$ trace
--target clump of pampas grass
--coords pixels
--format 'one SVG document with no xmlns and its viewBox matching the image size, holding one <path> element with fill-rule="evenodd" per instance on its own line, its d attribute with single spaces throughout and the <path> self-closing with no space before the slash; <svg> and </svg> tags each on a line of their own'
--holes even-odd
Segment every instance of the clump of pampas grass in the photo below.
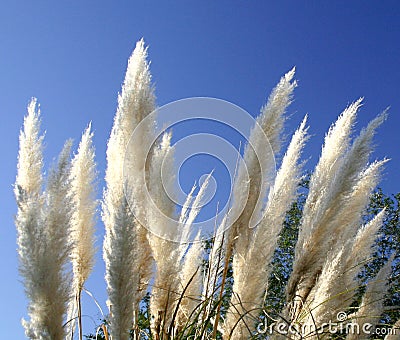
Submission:
<svg viewBox="0 0 400 340">
<path fill-rule="evenodd" d="M 264 306 L 264 297 L 270 293 L 269 280 L 274 255 L 288 211 L 297 198 L 299 185 L 302 180 L 302 151 L 309 137 L 306 116 L 294 133 L 285 152 L 281 153 L 284 122 L 297 85 L 294 68 L 284 75 L 273 90 L 255 123 L 233 179 L 232 195 L 225 215 L 217 226 L 207 254 L 198 234 L 192 244 L 193 228 L 212 174 L 198 187 L 194 185 L 180 211 L 165 191 L 173 192 L 175 165 L 171 130 L 156 137 L 155 99 L 147 47 L 141 39 L 130 57 L 107 147 L 107 164 L 101 214 L 105 229 L 103 248 L 109 309 L 108 326 L 103 328 L 105 337 L 115 340 L 141 339 L 144 335 L 140 325 L 141 302 L 148 291 L 148 331 L 144 338 L 163 339 L 247 339 L 257 335 L 257 323 Z M 299 326 L 312 323 L 316 328 L 334 318 L 339 311 L 347 311 L 349 320 L 364 321 L 376 325 L 383 310 L 383 301 L 391 271 L 392 257 L 374 278 L 370 279 L 360 304 L 353 308 L 359 282 L 356 277 L 373 252 L 373 245 L 385 218 L 384 209 L 367 223 L 362 218 L 372 192 L 378 183 L 386 160 L 370 161 L 374 133 L 387 117 L 386 111 L 376 117 L 354 138 L 355 120 L 363 102 L 360 98 L 346 108 L 326 134 L 319 161 L 311 175 L 294 253 L 293 269 L 286 287 L 286 298 L 280 321 Z M 70 161 L 71 142 L 67 142 L 46 182 L 43 173 L 43 137 L 40 133 L 40 113 L 34 98 L 29 105 L 21 132 L 17 176 L 14 189 L 18 208 L 16 220 L 20 269 L 29 303 L 28 310 L 29 320 L 23 322 L 27 336 L 32 339 L 64 339 L 74 329 L 76 312 L 82 340 L 80 296 L 94 263 L 94 227 L 97 202 L 95 196 L 96 175 L 91 127 L 84 132 L 76 156 Z M 284 336 L 275 330 L 270 339 L 280 339 Z M 282 159 L 275 174 L 275 159 L 282 154 Z M 297 339 L 305 334 L 288 334 L 288 338 Z M 363 338 L 348 333 L 347 339 Z M 318 338 L 318 334 L 310 333 L 309 338 Z M 148 144 L 152 146 L 148 151 L 142 147 Z M 388 335 L 386 339 L 395 339 L 396 335 Z M 72 260 L 71 271 L 66 265 Z"/>
</svg>

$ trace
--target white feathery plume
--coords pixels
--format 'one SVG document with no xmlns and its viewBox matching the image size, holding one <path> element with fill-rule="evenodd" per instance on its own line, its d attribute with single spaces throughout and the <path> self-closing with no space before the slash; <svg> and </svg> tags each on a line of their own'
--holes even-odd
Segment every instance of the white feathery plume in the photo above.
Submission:
<svg viewBox="0 0 400 340">
<path fill-rule="evenodd" d="M 23 130 L 21 130 L 19 140 L 18 171 L 15 186 L 15 194 L 18 200 L 20 198 L 23 204 L 25 196 L 20 196 L 20 188 L 27 196 L 35 195 L 38 201 L 41 193 L 43 182 L 42 170 L 43 166 L 43 140 L 44 136 L 40 136 L 40 108 L 38 107 L 36 98 L 33 97 L 27 108 L 28 113 L 24 118 Z"/>
<path fill-rule="evenodd" d="M 300 176 L 301 168 L 299 161 L 304 144 L 308 138 L 305 118 L 293 136 L 269 194 L 267 205 L 261 221 L 253 233 L 248 249 L 234 254 L 233 263 L 233 275 L 234 279 L 233 292 L 230 305 L 224 325 L 224 334 L 228 337 L 231 333 L 231 339 L 239 339 L 250 336 L 249 331 L 254 330 L 253 317 L 257 316 L 262 306 L 263 297 L 267 288 L 267 283 L 270 272 L 269 266 L 273 256 L 286 213 L 296 197 Z"/>
<path fill-rule="evenodd" d="M 97 204 L 95 197 L 95 183 L 96 175 L 95 150 L 92 144 L 93 133 L 91 131 L 90 123 L 82 136 L 77 153 L 72 161 L 71 174 L 71 192 L 73 207 L 72 219 L 71 221 L 72 227 L 71 234 L 73 241 L 72 260 L 74 276 L 74 285 L 76 290 L 82 290 L 85 282 L 89 276 L 93 268 L 95 251 L 94 244 L 95 238 L 94 234 L 95 220 L 95 215 Z"/>
<path fill-rule="evenodd" d="M 325 197 L 329 195 L 328 189 L 334 177 L 333 175 L 340 167 L 343 156 L 349 147 L 351 131 L 355 120 L 357 111 L 361 105 L 362 99 L 360 99 L 346 108 L 336 121 L 330 128 L 325 138 L 319 161 L 310 180 L 308 197 L 304 207 L 304 220 L 296 247 L 296 252 L 300 252 L 304 245 L 310 238 L 313 233 L 314 229 L 318 226 L 317 222 L 321 219 L 320 215 L 324 213 L 324 210 L 330 201 Z"/>
<path fill-rule="evenodd" d="M 180 275 L 180 292 L 182 299 L 179 305 L 179 308 L 177 316 L 177 326 L 181 329 L 183 329 L 191 317 L 194 320 L 196 316 L 200 311 L 200 307 L 196 312 L 196 307 L 198 307 L 201 301 L 202 283 L 202 278 L 201 267 L 204 256 L 204 252 L 200 237 L 200 232 L 198 234 L 188 250 L 185 256 Z"/>
<path fill-rule="evenodd" d="M 345 270 L 349 271 L 354 268 L 363 264 L 367 261 L 371 254 L 371 249 L 373 244 L 376 239 L 378 232 L 383 223 L 386 213 L 385 207 L 370 221 L 358 230 L 357 234 L 353 242 L 352 239 L 350 251 L 346 255 L 346 266 Z"/>
<path fill-rule="evenodd" d="M 165 132 L 158 143 L 151 152 L 149 158 L 147 184 L 151 201 L 146 213 L 148 222 L 152 229 L 158 236 L 175 240 L 179 233 L 176 228 L 172 224 L 175 213 L 175 204 L 169 194 L 173 192 L 173 186 L 175 178 L 174 163 L 174 158 L 175 148 L 171 144 L 172 133 Z"/>
<path fill-rule="evenodd" d="M 213 172 L 209 173 L 203 182 L 200 186 L 199 190 L 196 196 L 192 200 L 193 191 L 196 189 L 195 184 L 193 187 L 187 198 L 183 208 L 182 209 L 180 220 L 183 220 L 180 251 L 180 260 L 182 260 L 188 248 L 188 244 L 191 232 L 192 232 L 192 225 L 194 221 L 200 212 L 202 207 L 202 205 L 207 188 L 208 188 L 209 182 Z M 191 204 L 188 202 L 192 202 L 189 209 L 184 206 L 187 204 Z M 185 214 L 187 216 L 185 219 Z"/>
<path fill-rule="evenodd" d="M 237 236 L 242 235 L 235 241 L 240 244 L 236 247 L 245 250 L 248 246 L 251 222 L 259 218 L 261 213 L 264 195 L 266 194 L 270 173 L 261 173 L 263 170 L 268 172 L 275 166 L 274 155 L 279 151 L 280 145 L 280 137 L 282 130 L 284 119 L 284 114 L 291 101 L 294 89 L 297 85 L 296 81 L 292 81 L 295 73 L 295 68 L 285 74 L 269 96 L 267 103 L 262 109 L 260 115 L 256 121 L 257 126 L 251 130 L 248 143 L 245 148 L 244 153 L 244 163 L 240 163 L 234 183 L 232 192 L 233 198 L 230 216 L 236 217 L 239 216 L 227 233 L 227 249 L 230 250 Z M 262 183 L 260 182 L 263 177 L 267 179 Z M 266 139 L 270 145 L 265 145 Z M 244 206 L 244 210 L 240 211 Z"/>
<path fill-rule="evenodd" d="M 387 109 L 384 112 L 380 114 L 368 123 L 367 127 L 363 128 L 358 137 L 354 141 L 349 150 L 345 155 L 341 171 L 354 178 L 358 176 L 358 172 L 352 169 L 359 169 L 365 167 L 368 161 L 368 159 L 372 151 L 372 145 L 373 137 L 375 136 L 376 130 L 387 118 Z M 351 161 L 355 162 L 352 165 Z"/>
<path fill-rule="evenodd" d="M 63 324 L 67 309 L 67 303 L 70 297 L 70 287 L 71 281 L 65 267 L 69 258 L 70 246 L 68 239 L 70 211 L 71 205 L 68 197 L 69 183 L 69 157 L 70 143 L 67 143 L 60 155 L 56 168 L 52 169 L 48 180 L 46 193 L 42 193 L 43 177 L 42 173 L 43 159 L 42 151 L 43 137 L 39 135 L 40 131 L 40 111 L 36 109 L 36 99 L 32 99 L 28 107 L 28 114 L 24 120 L 24 126 L 20 136 L 20 148 L 18 160 L 18 171 L 15 186 L 15 192 L 18 208 L 16 219 L 21 274 L 24 278 L 25 291 L 29 301 L 28 309 L 29 321 L 22 321 L 27 337 L 34 339 L 49 339 L 62 340 L 65 335 Z"/>
<path fill-rule="evenodd" d="M 186 198 L 181 210 L 179 217 L 179 228 L 181 229 L 181 233 L 180 256 L 181 261 L 184 256 L 187 250 L 188 246 L 187 241 L 188 243 L 192 223 L 188 224 L 187 222 L 189 218 L 189 214 L 191 213 L 191 208 L 195 199 L 194 192 L 197 189 L 196 182 L 192 187 L 189 193 Z"/>
<path fill-rule="evenodd" d="M 378 183 L 383 166 L 388 160 L 385 159 L 380 161 L 376 161 L 372 163 L 366 168 L 360 171 L 355 179 L 350 192 L 340 198 L 340 206 L 335 205 L 330 209 L 336 211 L 335 216 L 331 216 L 331 220 L 327 224 L 326 228 L 336 235 L 336 237 L 329 235 L 322 240 L 322 247 L 329 248 L 339 246 L 354 238 L 357 233 L 358 227 L 361 223 L 361 216 L 369 201 L 370 195 Z M 349 176 L 339 176 L 337 177 L 350 178 L 350 173 Z"/>
<path fill-rule="evenodd" d="M 137 43 L 134 51 L 129 60 L 123 87 L 118 99 L 118 106 L 107 149 L 106 189 L 104 195 L 102 218 L 106 228 L 106 232 L 103 249 L 106 266 L 106 278 L 110 309 L 110 322 L 111 334 L 114 340 L 123 340 L 128 339 L 134 316 L 139 307 L 139 302 L 145 293 L 147 284 L 150 279 L 152 262 L 151 257 L 151 251 L 147 239 L 147 231 L 136 220 L 137 207 L 128 206 L 133 200 L 138 206 L 143 202 L 142 185 L 126 187 L 126 177 L 137 181 L 142 178 L 144 169 L 137 169 L 131 166 L 132 159 L 142 156 L 141 148 L 129 142 L 130 137 L 140 121 L 147 115 L 154 110 L 154 97 L 146 49 L 142 40 Z M 124 177 L 124 162 L 128 162 L 127 168 L 130 172 Z M 142 215 L 145 209 L 141 205 Z M 136 156 L 135 151 L 141 155 Z M 124 155 L 129 155 L 128 159 Z M 133 213 L 131 209 L 136 209 Z"/>
<path fill-rule="evenodd" d="M 350 147 L 349 138 L 356 112 L 361 103 L 360 99 L 345 110 L 327 134 L 319 162 L 310 181 L 310 191 L 303 212 L 303 217 L 299 235 L 299 240 L 296 246 L 294 266 L 288 287 L 288 292 L 290 300 L 296 295 L 305 300 L 315 282 L 316 277 L 321 270 L 326 257 L 327 251 L 337 244 L 340 248 L 340 240 L 346 240 L 356 234 L 363 210 L 368 203 L 369 195 L 377 183 L 381 167 L 385 161 L 372 163 L 365 171 L 366 164 L 370 151 L 372 138 L 376 128 L 383 121 L 384 117 L 380 116 L 371 122 Z M 345 235 L 344 239 L 340 237 Z"/>
<path fill-rule="evenodd" d="M 295 74 L 295 67 L 285 74 L 269 96 L 267 103 L 261 110 L 261 114 L 257 120 L 258 124 L 263 127 L 263 129 L 268 139 L 275 154 L 279 152 L 281 144 L 281 140 L 280 137 L 285 119 L 284 114 L 287 108 L 291 103 L 294 90 L 298 83 L 293 78 Z"/>
<path fill-rule="evenodd" d="M 199 190 L 195 198 L 194 199 L 189 211 L 187 220 L 185 222 L 185 229 L 187 230 L 192 224 L 200 212 L 205 194 L 208 187 L 209 182 L 212 175 L 213 171 L 212 171 L 208 174 L 203 182 L 200 186 Z M 189 235 L 186 232 L 183 239 L 182 240 L 187 243 Z"/>
<path fill-rule="evenodd" d="M 311 289 L 310 296 L 306 300 L 306 304 L 321 305 L 321 308 L 315 313 L 314 318 L 320 323 L 326 322 L 333 317 L 335 312 L 338 312 L 348 307 L 357 287 L 356 275 L 371 253 L 371 247 L 376 236 L 376 230 L 382 223 L 384 215 L 380 214 L 367 225 L 366 229 L 362 228 L 357 234 L 357 228 L 360 223 L 362 211 L 367 204 L 372 189 L 376 186 L 381 168 L 385 161 L 373 162 L 368 168 L 359 175 L 358 181 L 354 187 L 350 197 L 342 201 L 342 206 L 337 208 L 337 213 L 338 217 L 333 217 L 332 225 L 328 224 L 329 230 L 336 235 L 336 242 L 329 243 L 330 234 L 326 235 L 325 239 L 319 240 L 322 249 L 329 249 L 326 256 L 327 259 L 324 266 L 329 266 L 333 271 L 331 263 L 335 262 L 332 258 L 336 258 L 336 252 L 342 253 L 335 271 L 336 280 L 324 276 L 325 269 L 322 270 L 322 274 L 318 276 L 318 280 Z M 361 241 L 364 250 L 359 250 Z M 313 291 L 323 291 L 322 295 Z M 325 258 L 322 253 L 320 257 Z M 321 287 L 325 287 L 324 291 Z"/>
<path fill-rule="evenodd" d="M 78 312 L 79 334 L 80 339 L 82 339 L 81 309 L 81 293 L 88 278 L 93 268 L 94 263 L 95 249 L 94 245 L 95 239 L 95 216 L 97 204 L 95 197 L 95 183 L 96 175 L 95 150 L 92 144 L 93 133 L 91 131 L 91 123 L 82 135 L 77 154 L 72 159 L 71 174 L 71 191 L 70 193 L 73 207 L 72 211 L 71 226 L 71 235 L 73 246 L 71 256 L 73 272 L 73 289 L 76 298 L 73 303 Z M 71 321 L 73 329 L 75 323 Z"/>
<path fill-rule="evenodd" d="M 154 110 L 154 95 L 151 83 L 151 76 L 149 66 L 147 59 L 147 51 L 143 39 L 138 41 L 134 50 L 129 60 L 123 86 L 121 92 L 118 96 L 118 106 L 108 146 L 107 155 L 109 162 L 108 168 L 110 169 L 109 173 L 115 175 L 119 174 L 119 180 L 122 180 L 122 175 L 123 167 L 121 163 L 130 138 L 137 125 L 150 113 Z M 124 149 L 119 149 L 122 145 Z"/>
<path fill-rule="evenodd" d="M 69 225 L 71 210 L 71 204 L 68 194 L 70 187 L 69 177 L 70 165 L 69 157 L 71 142 L 67 142 L 61 153 L 57 165 L 50 171 L 45 194 L 45 201 L 42 211 L 42 216 L 37 219 L 37 224 L 42 224 L 38 231 L 37 241 L 40 248 L 37 253 L 35 268 L 37 279 L 34 295 L 31 299 L 36 302 L 36 306 L 29 306 L 38 309 L 29 313 L 31 317 L 31 322 L 24 322 L 27 336 L 31 338 L 58 339 L 63 339 L 66 331 L 63 327 L 64 318 L 67 314 L 67 305 L 70 298 L 71 278 L 65 267 L 68 262 L 71 249 L 71 244 L 69 240 Z"/>
<path fill-rule="evenodd" d="M 43 185 L 42 171 L 43 165 L 43 136 L 40 136 L 40 109 L 36 109 L 37 100 L 33 98 L 28 107 L 28 114 L 25 116 L 23 128 L 20 133 L 19 142 L 19 151 L 16 182 L 14 188 L 18 210 L 16 215 L 15 222 L 17 229 L 17 237 L 19 260 L 19 270 L 24 279 L 25 293 L 29 301 L 28 310 L 30 321 L 23 321 L 27 337 L 32 338 L 45 338 L 46 334 L 46 323 L 43 304 L 43 294 L 40 289 L 42 278 L 37 270 L 41 265 L 43 254 L 42 244 L 44 240 L 43 207 L 42 185 Z"/>
<path fill-rule="evenodd" d="M 262 109 L 260 115 L 257 119 L 256 124 L 250 132 L 249 139 L 244 151 L 244 163 L 240 163 L 235 176 L 232 192 L 233 201 L 229 210 L 228 221 L 230 228 L 225 232 L 226 250 L 222 286 L 224 285 L 226 274 L 228 269 L 229 261 L 234 250 L 240 255 L 244 254 L 249 245 L 252 225 L 260 218 L 267 189 L 271 175 L 271 171 L 275 165 L 274 155 L 280 150 L 280 137 L 284 121 L 284 114 L 292 99 L 294 89 L 297 85 L 296 81 L 292 81 L 295 72 L 294 68 L 284 75 L 271 93 L 266 104 Z M 214 327 L 213 336 L 216 336 L 220 315 L 221 302 L 219 302 Z"/>
<path fill-rule="evenodd" d="M 163 332 L 167 332 L 176 304 L 178 297 L 179 284 L 180 254 L 180 246 L 179 241 L 181 237 L 181 230 L 174 220 L 175 203 L 168 197 L 167 193 L 173 182 L 174 166 L 174 148 L 171 144 L 171 133 L 164 133 L 163 137 L 159 144 L 154 148 L 150 157 L 148 184 L 150 196 L 156 208 L 147 209 L 147 222 L 154 232 L 148 234 L 149 241 L 156 267 L 154 283 L 151 294 L 150 305 L 150 310 L 152 317 L 151 328 L 154 336 Z"/>
<path fill-rule="evenodd" d="M 43 269 L 37 269 L 45 275 L 46 279 L 45 290 L 47 295 L 46 302 L 52 301 L 46 306 L 47 312 L 46 318 L 52 329 L 48 331 L 51 339 L 63 339 L 65 335 L 65 330 L 63 327 L 63 321 L 68 312 L 68 304 L 71 298 L 72 288 L 72 278 L 69 272 L 66 271 L 66 266 L 69 261 L 72 248 L 72 242 L 70 238 L 70 223 L 72 211 L 72 203 L 69 193 L 71 188 L 70 175 L 71 164 L 70 159 L 70 152 L 73 141 L 67 141 L 63 149 L 60 154 L 56 167 L 50 171 L 46 191 L 46 204 L 44 208 L 44 217 L 46 241 L 44 247 Z"/>
<path fill-rule="evenodd" d="M 297 191 L 301 178 L 301 168 L 300 157 L 305 144 L 309 137 L 307 133 L 309 128 L 306 125 L 307 118 L 306 116 L 294 134 L 284 157 L 280 168 L 278 171 L 272 187 L 269 193 L 267 204 L 264 214 L 263 219 L 260 224 L 255 230 L 253 245 L 251 251 L 256 252 L 260 249 L 265 249 L 263 252 L 269 264 L 276 246 L 277 239 L 280 233 L 285 215 L 297 196 Z"/>
<path fill-rule="evenodd" d="M 119 204 L 114 207 L 108 204 L 106 208 L 103 206 L 103 220 L 106 226 L 107 226 L 103 249 L 106 266 L 106 276 L 108 296 L 108 302 L 110 310 L 110 329 L 113 339 L 128 339 L 128 332 L 132 325 L 134 303 L 137 303 L 139 287 L 139 267 L 135 253 L 141 250 L 137 244 L 136 225 L 128 203 L 125 197 L 121 197 Z"/>
<path fill-rule="evenodd" d="M 194 184 L 191 190 L 187 196 L 183 205 L 181 211 L 179 219 L 179 224 L 183 226 L 184 226 L 188 218 L 191 206 L 194 198 L 193 195 L 196 188 L 196 184 Z"/>
<path fill-rule="evenodd" d="M 245 163 L 240 163 L 235 176 L 232 193 L 233 200 L 230 209 L 228 222 L 231 226 L 227 231 L 225 235 L 226 243 L 226 250 L 224 267 L 226 272 L 228 266 L 228 262 L 231 257 L 234 248 L 237 253 L 241 256 L 245 253 L 249 246 L 252 231 L 250 228 L 261 216 L 261 212 L 263 208 L 263 204 L 271 176 L 271 171 L 275 165 L 274 155 L 280 150 L 280 137 L 285 119 L 284 114 L 292 99 L 293 92 L 298 83 L 293 79 L 295 72 L 295 68 L 284 75 L 271 93 L 265 106 L 261 109 L 261 113 L 256 121 L 256 125 L 250 132 L 248 143 L 245 148 L 243 157 Z M 214 332 L 218 328 L 219 314 L 220 305 L 217 310 L 217 314 L 214 328 Z"/>
<path fill-rule="evenodd" d="M 377 185 L 384 165 L 389 160 L 385 159 L 380 161 L 376 161 L 372 163 L 364 170 L 360 172 L 352 188 L 352 192 L 342 199 L 341 206 L 337 207 L 337 216 L 332 218 L 332 226 L 329 226 L 333 232 L 337 234 L 337 238 L 328 238 L 324 241 L 330 245 L 334 246 L 339 245 L 356 236 L 358 227 L 361 223 L 361 216 L 369 201 L 370 194 Z"/>
<path fill-rule="evenodd" d="M 344 156 L 343 163 L 335 177 L 333 184 L 331 197 L 337 198 L 332 203 L 330 209 L 337 212 L 330 221 L 332 221 L 331 234 L 336 233 L 343 236 L 341 240 L 335 237 L 325 239 L 331 244 L 333 243 L 340 244 L 349 239 L 354 237 L 357 230 L 354 226 L 358 226 L 360 222 L 361 213 L 368 203 L 370 194 L 378 182 L 381 168 L 387 160 L 373 163 L 366 168 L 371 149 L 372 140 L 375 134 L 376 129 L 381 125 L 386 118 L 386 112 L 379 115 L 369 123 L 367 127 L 362 130 L 360 134 L 355 140 L 349 151 Z M 348 225 L 353 226 L 353 228 L 343 228 Z"/>
</svg>

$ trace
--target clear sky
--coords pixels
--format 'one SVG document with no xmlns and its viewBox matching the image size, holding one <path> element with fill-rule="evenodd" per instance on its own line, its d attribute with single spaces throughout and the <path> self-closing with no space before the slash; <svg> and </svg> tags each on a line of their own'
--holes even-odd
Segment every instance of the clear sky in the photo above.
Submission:
<svg viewBox="0 0 400 340">
<path fill-rule="evenodd" d="M 255 116 L 271 89 L 285 72 L 296 66 L 299 85 L 295 92 L 295 101 L 289 108 L 290 119 L 287 124 L 287 134 L 292 133 L 305 114 L 309 113 L 311 138 L 303 156 L 309 160 L 305 169 L 311 169 L 317 158 L 325 131 L 345 106 L 361 96 L 365 96 L 365 104 L 360 112 L 357 128 L 364 125 L 387 106 L 391 106 L 389 120 L 379 129 L 373 158 L 388 157 L 392 159 L 386 168 L 381 185 L 386 193 L 400 192 L 400 129 L 400 4 L 396 1 L 234 1 L 230 0 L 210 1 L 33 1 L 3 0 L 0 6 L 0 134 L 2 141 L 2 159 L 0 163 L 0 257 L 2 263 L 0 327 L 3 339 L 23 339 L 24 335 L 20 320 L 26 313 L 26 302 L 17 269 L 16 234 L 13 219 L 16 209 L 12 189 L 15 178 L 19 131 L 31 96 L 38 97 L 42 111 L 42 126 L 46 133 L 46 165 L 56 156 L 67 138 L 78 140 L 88 122 L 93 121 L 100 179 L 104 177 L 106 142 L 110 131 L 127 60 L 137 40 L 143 37 L 148 45 L 158 104 L 162 105 L 177 99 L 195 96 L 211 96 L 235 103 Z M 104 268 L 100 255 L 95 272 L 87 286 L 105 308 Z M 87 330 L 91 330 L 98 316 L 92 302 L 88 300 L 84 312 L 91 316 L 84 319 Z M 102 224 L 98 222 L 99 248 L 102 240 Z"/>
</svg>

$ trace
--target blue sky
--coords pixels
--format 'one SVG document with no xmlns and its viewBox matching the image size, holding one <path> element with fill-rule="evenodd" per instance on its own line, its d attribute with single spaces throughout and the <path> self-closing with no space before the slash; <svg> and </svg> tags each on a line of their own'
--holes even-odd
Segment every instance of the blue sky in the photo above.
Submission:
<svg viewBox="0 0 400 340">
<path fill-rule="evenodd" d="M 399 114 L 400 110 L 400 6 L 397 1 L 307 1 L 170 1 L 18 1 L 4 0 L 0 6 L 0 135 L 3 141 L 0 168 L 0 255 L 2 265 L 0 326 L 3 338 L 24 339 L 20 320 L 26 313 L 26 303 L 17 270 L 16 244 L 13 217 L 16 211 L 12 188 L 15 178 L 19 131 L 30 98 L 35 95 L 41 104 L 43 127 L 46 132 L 46 164 L 50 163 L 68 138 L 78 139 L 89 121 L 93 122 L 100 178 L 104 176 L 106 144 L 116 107 L 116 100 L 124 75 L 127 60 L 137 40 L 143 37 L 148 45 L 158 104 L 162 105 L 178 99 L 195 96 L 209 96 L 231 101 L 256 116 L 273 86 L 285 72 L 296 66 L 299 85 L 295 92 L 295 101 L 290 107 L 286 133 L 290 134 L 308 112 L 311 138 L 304 154 L 308 161 L 306 168 L 310 170 L 315 163 L 326 130 L 345 106 L 362 95 L 366 101 L 359 115 L 357 129 L 390 105 L 390 118 L 380 129 L 376 139 L 376 150 L 372 158 L 388 157 L 392 159 L 386 168 L 381 185 L 386 193 L 400 192 Z M 100 255 L 97 268 L 88 286 L 104 307 L 105 301 L 102 261 Z M 93 302 L 87 301 L 85 313 L 97 318 Z M 88 330 L 92 329 L 92 321 L 88 316 L 85 320 Z M 99 222 L 99 247 L 103 225 Z"/>
</svg>

